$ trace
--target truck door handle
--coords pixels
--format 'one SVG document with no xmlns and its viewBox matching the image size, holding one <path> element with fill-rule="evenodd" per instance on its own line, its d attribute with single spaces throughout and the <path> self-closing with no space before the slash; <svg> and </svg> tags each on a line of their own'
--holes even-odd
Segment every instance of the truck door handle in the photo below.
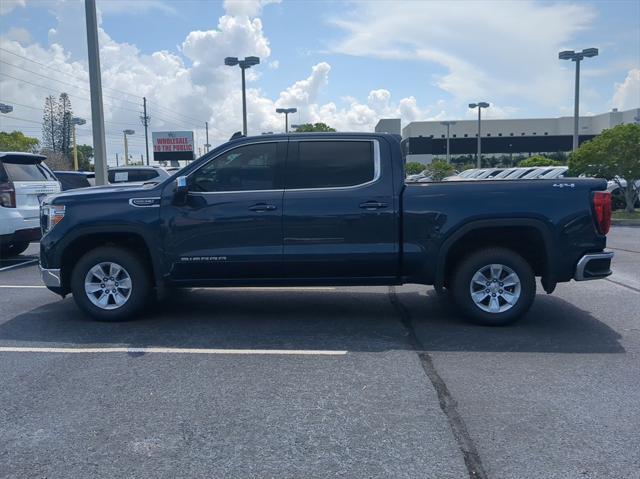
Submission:
<svg viewBox="0 0 640 479">
<path fill-rule="evenodd" d="M 274 205 L 263 203 L 259 203 L 253 205 L 249 207 L 249 210 L 254 211 L 272 211 L 277 209 L 278 208 Z"/>
<path fill-rule="evenodd" d="M 372 210 L 385 208 L 388 206 L 387 203 L 372 201 L 367 201 L 360 204 L 359 207 L 363 209 Z"/>
</svg>

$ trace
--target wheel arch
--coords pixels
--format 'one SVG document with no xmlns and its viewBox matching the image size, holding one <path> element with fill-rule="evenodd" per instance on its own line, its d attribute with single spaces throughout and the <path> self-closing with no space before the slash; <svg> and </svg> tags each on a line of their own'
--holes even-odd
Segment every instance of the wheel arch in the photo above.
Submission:
<svg viewBox="0 0 640 479">
<path fill-rule="evenodd" d="M 446 286 L 451 274 L 461 259 L 469 254 L 482 248 L 499 246 L 511 249 L 525 258 L 532 266 L 536 275 L 542 277 L 542 285 L 547 293 L 553 292 L 557 283 L 555 278 L 554 265 L 555 244 L 549 227 L 541 220 L 530 218 L 510 218 L 504 219 L 478 220 L 467 223 L 452 233 L 441 245 L 436 268 L 435 287 L 441 289 Z M 517 238 L 528 233 L 527 243 L 518 243 Z"/>
<path fill-rule="evenodd" d="M 152 242 L 146 237 L 145 233 L 136 228 L 126 227 L 110 227 L 106 229 L 91 227 L 76 232 L 65 240 L 65 244 L 61 246 L 58 261 L 60 266 L 62 287 L 65 293 L 70 291 L 70 279 L 72 271 L 81 257 L 89 251 L 104 246 L 120 246 L 136 253 L 140 257 L 150 270 L 150 277 L 155 285 L 159 285 L 161 280 L 161 267 L 152 251 Z"/>
</svg>

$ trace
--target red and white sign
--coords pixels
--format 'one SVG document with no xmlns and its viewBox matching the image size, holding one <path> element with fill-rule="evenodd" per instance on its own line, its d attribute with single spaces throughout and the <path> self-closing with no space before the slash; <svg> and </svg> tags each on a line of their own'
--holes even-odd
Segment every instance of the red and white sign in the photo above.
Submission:
<svg viewBox="0 0 640 479">
<path fill-rule="evenodd" d="M 168 132 L 152 132 L 152 137 L 154 153 L 194 152 L 193 131 L 170 131 Z"/>
<path fill-rule="evenodd" d="M 174 166 L 178 166 L 180 161 L 191 162 L 194 158 L 194 144 L 192 131 L 168 131 L 166 132 L 152 132 L 153 150 L 154 161 L 159 162 L 167 162 Z"/>
</svg>

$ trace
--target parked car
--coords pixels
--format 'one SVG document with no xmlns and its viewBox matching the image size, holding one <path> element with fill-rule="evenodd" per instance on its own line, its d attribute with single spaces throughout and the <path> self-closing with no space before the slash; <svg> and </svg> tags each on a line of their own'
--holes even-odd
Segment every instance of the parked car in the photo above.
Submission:
<svg viewBox="0 0 640 479">
<path fill-rule="evenodd" d="M 26 250 L 30 241 L 38 240 L 41 234 L 39 213 L 40 201 L 47 194 L 60 192 L 60 184 L 51 171 L 44 162 L 44 156 L 21 152 L 0 152 L 0 258 L 4 258 L 18 255 Z"/>
<path fill-rule="evenodd" d="M 88 187 L 95 186 L 95 172 L 77 171 L 54 171 L 54 174 L 61 184 L 62 191 L 66 191 L 68 190 Z"/>
<path fill-rule="evenodd" d="M 552 293 L 558 282 L 604 278 L 609 275 L 613 253 L 605 250 L 611 210 L 605 179 L 572 179 L 572 188 L 560 188 L 554 179 L 523 182 L 487 181 L 451 183 L 405 183 L 400 140 L 394 135 L 371 133 L 296 133 L 235 139 L 209 152 L 183 169 L 180 176 L 154 184 L 74 190 L 48 197 L 42 208 L 41 272 L 46 287 L 63 296 L 71 292 L 79 308 L 101 321 L 136 317 L 153 291 L 174 287 L 320 285 L 398 285 L 409 282 L 435 286 L 437 292 L 446 288 L 463 313 L 484 325 L 506 324 L 524 315 L 534 301 L 537 275 L 546 293 Z"/>
<path fill-rule="evenodd" d="M 611 193 L 612 197 L 612 207 L 614 210 L 623 209 L 626 207 L 627 202 L 626 198 L 625 193 L 620 187 L 621 184 L 624 189 L 627 185 L 627 181 L 623 178 L 619 178 L 620 185 L 615 181 L 612 180 L 608 181 L 607 191 Z M 634 204 L 634 208 L 640 208 L 640 196 L 636 196 L 636 199 Z M 636 189 L 640 191 L 640 180 L 636 180 Z"/>
<path fill-rule="evenodd" d="M 145 182 L 160 182 L 170 176 L 164 169 L 154 166 L 123 166 L 123 167 L 108 168 L 108 182 L 113 184 L 118 183 Z"/>
</svg>

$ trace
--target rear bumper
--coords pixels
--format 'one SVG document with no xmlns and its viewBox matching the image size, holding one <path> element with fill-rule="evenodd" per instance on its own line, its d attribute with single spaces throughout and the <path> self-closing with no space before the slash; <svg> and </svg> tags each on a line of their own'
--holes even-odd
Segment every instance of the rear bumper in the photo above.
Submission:
<svg viewBox="0 0 640 479">
<path fill-rule="evenodd" d="M 45 269 L 40 266 L 40 271 L 42 280 L 45 286 L 49 288 L 61 288 L 61 282 L 60 269 Z"/>
<path fill-rule="evenodd" d="M 39 226 L 30 228 L 17 230 L 11 234 L 0 235 L 0 244 L 5 244 L 27 242 L 36 241 L 41 238 L 41 231 Z"/>
<path fill-rule="evenodd" d="M 574 278 L 577 281 L 591 280 L 604 278 L 612 274 L 610 267 L 614 253 L 605 251 L 601 253 L 589 254 L 583 256 L 577 263 Z"/>
</svg>

